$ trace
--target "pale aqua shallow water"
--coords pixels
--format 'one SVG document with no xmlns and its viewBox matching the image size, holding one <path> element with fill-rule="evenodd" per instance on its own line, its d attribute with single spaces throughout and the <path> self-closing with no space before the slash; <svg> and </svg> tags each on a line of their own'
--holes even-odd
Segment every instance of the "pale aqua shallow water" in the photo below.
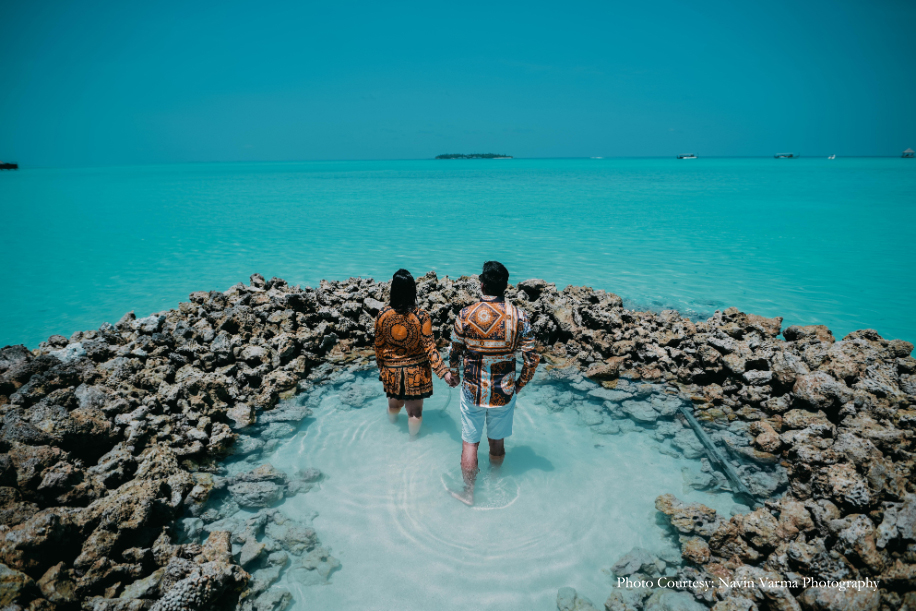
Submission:
<svg viewBox="0 0 916 611">
<path fill-rule="evenodd" d="M 794 160 L 752 159 L 657 159 L 333 162 L 186 165 L 85 169 L 30 169 L 0 173 L 0 238 L 4 287 L 0 301 L 0 344 L 23 343 L 33 347 L 48 335 L 98 327 L 132 309 L 139 315 L 173 307 L 193 290 L 222 290 L 256 272 L 304 284 L 359 275 L 385 279 L 402 265 L 419 275 L 430 269 L 453 276 L 478 272 L 483 259 L 498 258 L 508 266 L 514 280 L 540 276 L 559 285 L 584 284 L 616 292 L 633 304 L 657 308 L 672 307 L 702 315 L 732 305 L 757 314 L 785 316 L 787 324 L 824 323 L 840 336 L 859 328 L 876 328 L 884 337 L 916 340 L 916 321 L 911 315 L 916 292 L 913 254 L 916 232 L 916 161 L 901 159 L 802 159 Z"/>
<path fill-rule="evenodd" d="M 678 419 L 662 418 L 656 425 L 638 424 L 586 393 L 599 385 L 582 380 L 572 386 L 548 378 L 543 367 L 519 396 L 505 462 L 497 475 L 490 468 L 485 441 L 479 452 L 480 470 L 473 509 L 450 497 L 446 490 L 460 488 L 460 419 L 457 394 L 436 378 L 434 396 L 425 403 L 420 438 L 410 442 L 404 413 L 393 426 L 387 418 L 387 403 L 374 371 L 345 373 L 290 402 L 308 405 L 314 412 L 287 436 L 278 438 L 266 429 L 255 436 L 269 443 L 260 453 L 228 461 L 228 474 L 235 475 L 267 463 L 289 476 L 310 468 L 320 469 L 322 477 L 311 491 L 291 495 L 271 509 L 235 511 L 225 496 L 213 495 L 212 509 L 225 512 L 226 518 L 194 529 L 200 536 L 217 529 L 237 534 L 235 552 L 240 554 L 248 519 L 277 512 L 301 527 L 315 527 L 323 548 L 341 563 L 326 581 L 305 568 L 306 552 L 292 552 L 272 589 L 286 588 L 295 599 L 290 611 L 327 610 L 406 611 L 484 609 L 555 611 L 558 588 L 571 586 L 600 606 L 618 583 L 609 568 L 634 547 L 646 549 L 670 563 L 660 570 L 672 576 L 681 557 L 676 538 L 654 508 L 655 499 L 667 492 L 686 502 L 700 502 L 726 516 L 750 510 L 725 491 L 697 490 L 691 483 L 703 471 L 699 455 L 686 453 L 678 440 L 685 432 L 696 448 L 700 443 Z M 255 582 L 264 581 L 277 568 L 263 557 L 246 565 Z M 268 529 L 256 539 L 273 551 L 282 539 Z M 637 386 L 623 381 L 617 386 L 631 392 Z M 651 389 L 664 394 L 663 385 Z"/>
</svg>

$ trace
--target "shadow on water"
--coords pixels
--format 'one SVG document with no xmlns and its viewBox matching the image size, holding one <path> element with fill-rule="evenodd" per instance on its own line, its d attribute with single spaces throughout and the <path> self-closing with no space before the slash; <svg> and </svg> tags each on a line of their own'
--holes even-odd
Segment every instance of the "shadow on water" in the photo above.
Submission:
<svg viewBox="0 0 916 611">
<path fill-rule="evenodd" d="M 510 475 L 521 475 L 531 470 L 550 471 L 554 471 L 554 465 L 546 458 L 536 454 L 532 448 L 526 445 L 516 446 L 507 446 L 505 463 L 502 468 L 503 473 Z M 482 449 L 486 444 L 481 444 Z"/>
<path fill-rule="evenodd" d="M 423 423 L 420 435 L 440 434 L 441 433 L 447 434 L 451 439 L 460 444 L 462 440 L 459 426 L 449 414 L 442 412 L 439 408 L 428 410 L 424 409 L 423 416 Z M 407 430 L 406 417 L 405 419 L 404 429 Z"/>
<path fill-rule="evenodd" d="M 455 420 L 440 408 L 423 409 L 423 421 L 419 436 L 421 438 L 431 435 L 444 434 L 448 435 L 451 439 L 460 444 L 462 440 L 460 429 Z M 396 426 L 405 436 L 409 436 L 409 420 L 406 410 L 402 409 L 399 414 Z"/>
</svg>

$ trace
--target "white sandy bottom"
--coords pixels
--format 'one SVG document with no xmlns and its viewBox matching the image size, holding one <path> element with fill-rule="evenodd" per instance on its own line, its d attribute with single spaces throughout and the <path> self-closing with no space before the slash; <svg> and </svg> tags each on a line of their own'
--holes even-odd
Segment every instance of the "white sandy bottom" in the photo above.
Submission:
<svg viewBox="0 0 916 611">
<path fill-rule="evenodd" d="M 427 400 L 421 437 L 409 442 L 405 413 L 394 426 L 388 422 L 385 397 L 376 397 L 363 409 L 341 409 L 336 394 L 325 395 L 307 426 L 279 447 L 268 460 L 284 472 L 314 466 L 325 474 L 319 488 L 287 499 L 280 510 L 293 517 L 318 512 L 313 524 L 322 542 L 342 564 L 325 586 L 294 583 L 288 570 L 276 585 L 290 589 L 295 599 L 291 609 L 364 610 L 555 609 L 557 589 L 569 585 L 601 606 L 615 582 L 607 569 L 621 556 L 637 545 L 668 556 L 673 552 L 658 523 L 653 503 L 658 495 L 671 492 L 683 500 L 701 502 L 727 514 L 734 505 L 731 496 L 699 492 L 685 486 L 682 470 L 699 471 L 699 462 L 663 455 L 651 431 L 599 436 L 581 422 L 575 409 L 552 413 L 540 399 L 547 397 L 534 385 L 520 393 L 513 434 L 506 442 L 507 456 L 498 477 L 491 477 L 486 441 L 480 447 L 476 507 L 469 508 L 448 495 L 446 486 L 460 486 L 460 426 L 457 391 L 444 411 L 450 390 L 439 382 L 434 396 Z"/>
</svg>

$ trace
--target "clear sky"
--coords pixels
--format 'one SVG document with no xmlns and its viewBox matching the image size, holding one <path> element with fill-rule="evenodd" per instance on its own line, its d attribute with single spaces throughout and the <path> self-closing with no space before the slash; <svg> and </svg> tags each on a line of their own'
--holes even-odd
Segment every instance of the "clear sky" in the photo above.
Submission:
<svg viewBox="0 0 916 611">
<path fill-rule="evenodd" d="M 794 151 L 803 155 L 898 155 L 905 147 L 916 147 L 916 2 L 909 0 L 722 2 L 691 1 L 631 2 L 321 2 L 25 2 L 0 0 L 0 158 L 31 166 L 83 166 L 207 161 L 425 158 L 448 152 L 502 152 L 520 157 L 665 156 L 689 151 L 708 156 L 752 156 Z"/>
</svg>

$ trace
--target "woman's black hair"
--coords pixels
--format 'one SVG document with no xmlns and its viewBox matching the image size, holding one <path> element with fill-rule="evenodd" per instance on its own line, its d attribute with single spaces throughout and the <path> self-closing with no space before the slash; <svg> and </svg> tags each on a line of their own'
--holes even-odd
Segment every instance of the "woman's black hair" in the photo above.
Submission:
<svg viewBox="0 0 916 611">
<path fill-rule="evenodd" d="M 400 269 L 393 275 L 391 283 L 389 305 L 396 311 L 401 314 L 405 314 L 416 307 L 417 303 L 417 296 L 415 280 L 408 270 L 404 269 Z"/>
<path fill-rule="evenodd" d="M 483 270 L 479 277 L 483 287 L 484 293 L 490 296 L 503 297 L 508 284 L 509 272 L 502 264 L 496 261 L 488 261 L 483 264 Z"/>
</svg>

